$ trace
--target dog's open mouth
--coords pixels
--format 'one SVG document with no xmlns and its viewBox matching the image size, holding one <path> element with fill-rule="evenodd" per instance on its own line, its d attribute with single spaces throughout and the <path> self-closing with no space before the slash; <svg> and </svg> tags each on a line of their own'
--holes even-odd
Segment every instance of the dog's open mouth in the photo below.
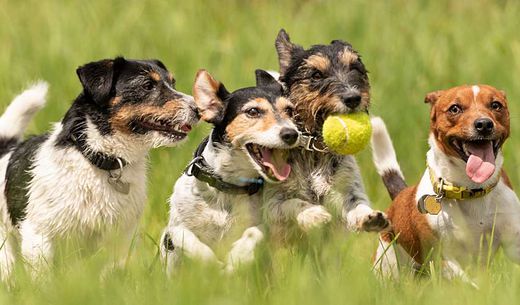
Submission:
<svg viewBox="0 0 520 305">
<path fill-rule="evenodd" d="M 174 141 L 178 141 L 183 140 L 191 129 L 191 124 L 175 123 L 169 120 L 162 119 L 148 118 L 144 118 L 133 121 L 133 130 L 138 130 L 142 132 L 151 131 L 156 131 L 165 136 L 170 138 Z"/>
<path fill-rule="evenodd" d="M 287 162 L 287 150 L 282 149 L 270 148 L 255 144 L 250 143 L 245 146 L 250 156 L 261 168 L 263 172 L 267 177 L 276 181 L 282 181 L 286 180 L 289 176 L 291 171 L 291 166 Z"/>
<path fill-rule="evenodd" d="M 496 158 L 501 145 L 501 140 L 470 140 L 470 141 L 458 139 L 451 140 L 452 147 L 457 151 L 460 156 L 466 163 L 466 173 L 471 180 L 480 184 L 485 182 L 494 174 L 496 167 Z"/>
</svg>

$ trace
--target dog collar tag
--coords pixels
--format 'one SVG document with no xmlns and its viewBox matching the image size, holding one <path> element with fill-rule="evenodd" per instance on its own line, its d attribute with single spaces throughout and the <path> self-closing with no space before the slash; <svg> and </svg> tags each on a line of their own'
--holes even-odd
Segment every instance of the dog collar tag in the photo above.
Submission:
<svg viewBox="0 0 520 305">
<path fill-rule="evenodd" d="M 424 195 L 419 199 L 418 203 L 418 207 L 419 211 L 423 214 L 427 213 L 433 215 L 438 215 L 442 209 L 441 200 L 441 199 L 436 196 L 432 195 Z"/>
<path fill-rule="evenodd" d="M 119 162 L 120 168 L 119 170 L 111 171 L 108 172 L 108 183 L 118 192 L 126 195 L 129 194 L 130 190 L 130 184 L 121 180 L 122 175 L 123 167 L 122 161 L 119 159 L 116 160 Z"/>
<path fill-rule="evenodd" d="M 114 177 L 108 177 L 108 183 L 118 192 L 126 195 L 129 194 L 130 188 L 130 184 L 126 182 L 121 181 L 120 178 Z"/>
</svg>

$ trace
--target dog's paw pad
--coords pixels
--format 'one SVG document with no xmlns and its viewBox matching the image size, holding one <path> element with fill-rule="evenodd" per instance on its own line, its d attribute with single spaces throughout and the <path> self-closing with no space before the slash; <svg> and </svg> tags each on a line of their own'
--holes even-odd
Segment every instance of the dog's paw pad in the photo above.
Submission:
<svg viewBox="0 0 520 305">
<path fill-rule="evenodd" d="M 371 232 L 378 232 L 383 230 L 387 228 L 390 224 L 390 223 L 387 217 L 383 212 L 379 211 L 373 211 L 373 212 L 367 215 L 364 218 L 360 226 L 360 227 L 362 231 Z"/>
<path fill-rule="evenodd" d="M 308 208 L 298 214 L 297 219 L 298 224 L 301 229 L 306 232 L 315 228 L 318 228 L 324 225 L 330 221 L 332 217 L 330 213 L 327 212 L 323 206 L 314 206 L 309 208 Z"/>
</svg>

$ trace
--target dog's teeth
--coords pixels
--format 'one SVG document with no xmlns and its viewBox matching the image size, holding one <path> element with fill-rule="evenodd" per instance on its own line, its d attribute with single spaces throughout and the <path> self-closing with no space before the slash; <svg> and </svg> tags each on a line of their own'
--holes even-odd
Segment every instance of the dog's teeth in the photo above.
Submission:
<svg viewBox="0 0 520 305">
<path fill-rule="evenodd" d="M 463 143 L 462 146 L 462 148 L 464 152 L 467 156 L 470 156 L 470 154 L 467 148 L 467 147 L 466 143 Z"/>
</svg>

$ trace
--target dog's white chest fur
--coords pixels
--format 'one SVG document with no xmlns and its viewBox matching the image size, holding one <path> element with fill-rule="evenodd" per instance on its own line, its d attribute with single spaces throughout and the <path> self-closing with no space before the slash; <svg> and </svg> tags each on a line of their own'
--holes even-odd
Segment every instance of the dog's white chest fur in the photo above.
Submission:
<svg viewBox="0 0 520 305">
<path fill-rule="evenodd" d="M 426 215 L 430 227 L 443 239 L 446 244 L 450 244 L 449 249 L 462 249 L 476 253 L 484 246 L 486 250 L 488 246 L 492 242 L 492 248 L 496 249 L 503 242 L 509 243 L 507 239 L 520 237 L 520 229 L 513 219 L 520 217 L 520 208 L 516 194 L 500 180 L 496 187 L 487 195 L 480 198 L 461 200 L 455 200 L 443 199 L 441 212 L 437 215 Z M 448 158 L 439 152 L 433 144 L 431 149 L 428 153 L 428 163 L 434 172 L 443 174 L 436 174 L 461 185 L 467 185 L 476 188 L 466 176 L 463 167 L 453 165 Z M 416 202 L 424 195 L 430 195 L 435 194 L 432 185 L 428 170 L 426 170 L 418 186 L 416 197 Z M 501 168 L 503 159 L 500 153 L 497 159 L 498 168 Z M 490 180 L 500 179 L 500 172 L 498 170 Z"/>
<path fill-rule="evenodd" d="M 108 173 L 92 166 L 79 151 L 72 147 L 62 148 L 55 147 L 52 135 L 36 153 L 34 167 L 31 171 L 33 176 L 30 188 L 26 219 L 42 233 L 53 237 L 72 234 L 84 236 L 102 234 L 109 228 L 116 226 L 135 226 L 146 202 L 146 166 L 144 161 L 124 167 L 121 180 L 130 184 L 130 194 L 124 194 L 117 191 L 108 182 Z"/>
</svg>

